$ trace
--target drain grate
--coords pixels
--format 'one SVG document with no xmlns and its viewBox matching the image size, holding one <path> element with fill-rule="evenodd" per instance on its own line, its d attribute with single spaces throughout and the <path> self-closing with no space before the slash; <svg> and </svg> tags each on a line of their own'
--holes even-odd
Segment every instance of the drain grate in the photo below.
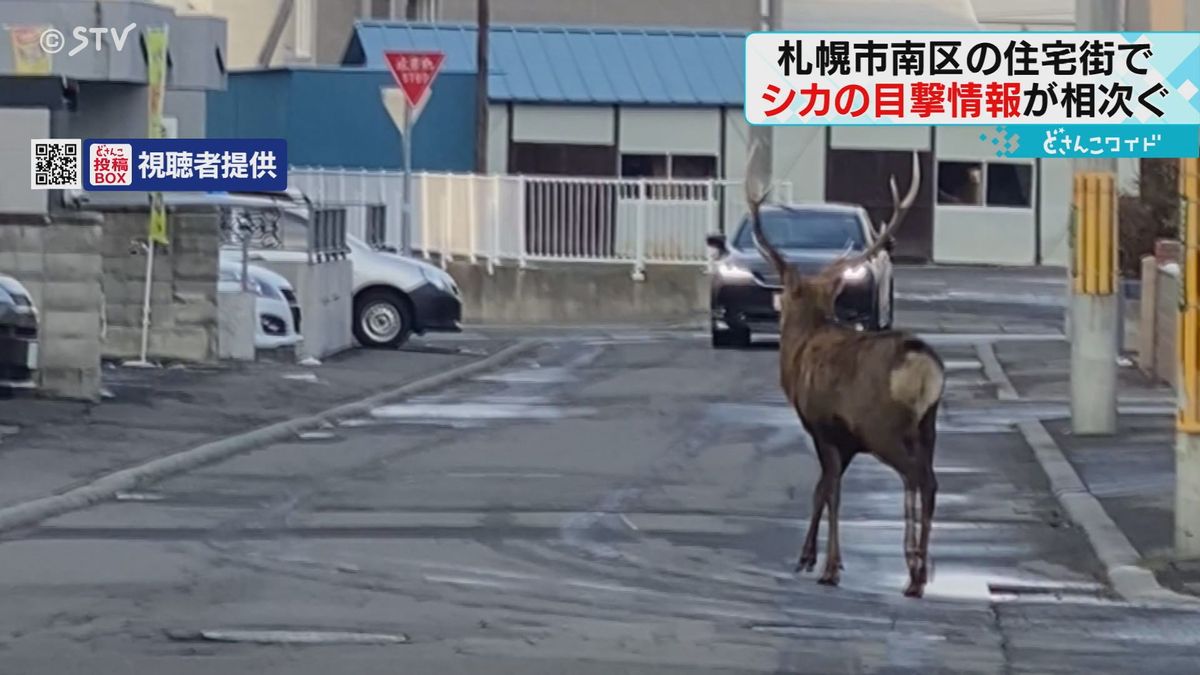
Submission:
<svg viewBox="0 0 1200 675">
<path fill-rule="evenodd" d="M 1082 598 L 1100 598 L 1105 596 L 1106 590 L 1102 585 L 1091 583 L 1029 583 L 996 582 L 987 584 L 989 592 L 993 597 L 1010 598 L 1029 598 L 1033 597 L 1051 599 Z"/>
<path fill-rule="evenodd" d="M 370 633 L 337 631 L 210 629 L 195 631 L 167 631 L 167 635 L 171 640 L 181 642 L 200 642 L 237 643 L 267 645 L 323 645 L 346 644 L 371 645 L 405 644 L 410 640 L 403 634 Z"/>
</svg>

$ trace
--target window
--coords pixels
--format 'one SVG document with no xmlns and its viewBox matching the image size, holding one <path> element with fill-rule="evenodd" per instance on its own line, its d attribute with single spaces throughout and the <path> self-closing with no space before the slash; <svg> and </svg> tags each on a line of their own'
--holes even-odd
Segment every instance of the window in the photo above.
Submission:
<svg viewBox="0 0 1200 675">
<path fill-rule="evenodd" d="M 701 155 L 671 155 L 670 160 L 670 177 L 681 179 L 702 179 L 715 178 L 717 173 L 717 166 L 716 157 Z"/>
<path fill-rule="evenodd" d="M 440 0 L 362 0 L 362 14 L 365 18 L 387 20 L 395 20 L 399 19 L 413 21 L 433 22 L 440 18 Z"/>
<path fill-rule="evenodd" d="M 678 183 L 674 181 L 697 181 L 716 177 L 716 157 L 706 155 L 622 154 L 620 176 L 624 178 L 638 178 L 655 179 L 647 187 L 648 196 L 653 199 L 700 200 L 709 199 L 708 184 L 692 182 Z M 638 189 L 636 185 L 626 185 L 623 189 L 623 196 L 634 197 Z"/>
<path fill-rule="evenodd" d="M 717 164 L 716 157 L 707 155 L 641 154 L 622 154 L 621 159 L 621 177 L 630 178 L 660 178 L 685 180 L 715 178 L 717 173 Z"/>
<path fill-rule="evenodd" d="M 979 162 L 965 162 L 943 161 L 938 164 L 938 193 L 937 204 L 966 205 L 982 205 L 982 180 L 983 164 Z"/>
<path fill-rule="evenodd" d="M 799 209 L 773 209 L 762 213 L 762 222 L 765 235 L 780 249 L 806 249 L 843 250 L 849 247 L 854 250 L 862 250 L 865 246 L 863 223 L 855 214 Z M 734 245 L 737 249 L 750 250 L 755 248 L 752 230 L 747 220 L 741 227 Z"/>
<path fill-rule="evenodd" d="M 1033 164 L 1010 162 L 977 162 L 943 161 L 938 163 L 938 205 L 986 206 L 1008 208 L 1028 208 L 1032 206 L 1033 183 Z"/>
<path fill-rule="evenodd" d="M 439 6 L 439 0 L 398 0 L 406 3 L 405 17 L 410 20 L 429 22 L 437 21 L 440 15 Z"/>
<path fill-rule="evenodd" d="M 617 160 L 615 147 L 607 145 L 597 145 L 554 143 L 512 142 L 509 146 L 508 168 L 511 173 L 606 177 L 612 177 Z"/>
<path fill-rule="evenodd" d="M 632 154 L 621 156 L 621 177 L 628 178 L 665 178 L 669 177 L 668 168 L 668 157 L 664 155 L 650 155 Z"/>
<path fill-rule="evenodd" d="M 1008 163 L 998 163 L 988 163 L 987 172 L 987 205 L 1003 207 L 1030 207 L 1032 200 L 1032 166 L 1028 164 Z"/>
</svg>

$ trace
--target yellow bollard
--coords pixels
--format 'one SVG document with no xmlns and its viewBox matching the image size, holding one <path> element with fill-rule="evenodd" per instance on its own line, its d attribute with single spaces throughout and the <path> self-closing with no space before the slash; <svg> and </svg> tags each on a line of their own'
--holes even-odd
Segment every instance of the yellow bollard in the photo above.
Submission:
<svg viewBox="0 0 1200 675">
<path fill-rule="evenodd" d="M 1177 332 L 1177 349 L 1180 365 L 1180 399 L 1177 426 L 1178 431 L 1193 434 L 1200 433 L 1200 158 L 1186 158 L 1180 160 L 1179 182 L 1181 198 L 1181 224 L 1180 233 L 1183 245 L 1182 272 L 1180 276 L 1180 302 Z"/>
<path fill-rule="evenodd" d="M 1074 286 L 1076 293 L 1091 295 L 1112 295 L 1116 286 L 1116 213 L 1117 203 L 1114 174 L 1106 172 L 1093 172 L 1075 174 L 1074 198 L 1076 230 L 1075 235 L 1075 253 Z"/>
</svg>

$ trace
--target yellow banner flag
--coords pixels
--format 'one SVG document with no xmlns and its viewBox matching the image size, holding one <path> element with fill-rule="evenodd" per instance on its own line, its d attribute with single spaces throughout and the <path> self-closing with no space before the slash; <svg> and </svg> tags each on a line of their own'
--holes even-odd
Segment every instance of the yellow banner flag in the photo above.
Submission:
<svg viewBox="0 0 1200 675">
<path fill-rule="evenodd" d="M 45 50 L 42 44 L 42 35 L 54 27 L 47 25 L 38 26 L 9 26 L 10 38 L 13 54 L 14 72 L 18 75 L 45 75 L 50 74 L 52 67 L 52 55 Z"/>
<path fill-rule="evenodd" d="M 147 54 L 148 117 L 148 138 L 161 138 L 165 137 L 163 125 L 163 107 L 167 75 L 168 35 L 166 26 L 161 28 L 148 28 L 144 36 Z"/>
<path fill-rule="evenodd" d="M 151 242 L 168 246 L 169 242 L 167 228 L 167 215 L 162 192 L 151 193 L 151 200 L 148 235 Z"/>
<path fill-rule="evenodd" d="M 148 115 L 148 138 L 159 139 L 166 137 L 163 120 L 164 102 L 167 74 L 168 38 L 167 28 L 147 28 L 145 35 L 147 57 Z M 151 195 L 148 235 L 151 245 L 157 244 L 168 245 L 167 216 L 162 193 L 156 192 Z"/>
</svg>

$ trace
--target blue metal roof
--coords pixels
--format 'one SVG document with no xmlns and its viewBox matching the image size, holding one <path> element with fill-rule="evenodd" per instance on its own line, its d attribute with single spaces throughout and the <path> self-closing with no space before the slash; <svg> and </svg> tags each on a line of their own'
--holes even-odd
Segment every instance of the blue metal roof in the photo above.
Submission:
<svg viewBox="0 0 1200 675">
<path fill-rule="evenodd" d="M 743 45 L 746 32 L 734 32 L 612 27 L 513 26 L 492 26 L 489 44 L 489 95 L 492 100 L 535 103 L 684 106 L 742 106 L 744 90 Z M 348 65 L 364 65 L 370 68 L 385 68 L 384 50 L 437 49 L 446 54 L 443 70 L 476 72 L 474 24 L 386 22 L 358 22 L 344 62 Z"/>
</svg>

